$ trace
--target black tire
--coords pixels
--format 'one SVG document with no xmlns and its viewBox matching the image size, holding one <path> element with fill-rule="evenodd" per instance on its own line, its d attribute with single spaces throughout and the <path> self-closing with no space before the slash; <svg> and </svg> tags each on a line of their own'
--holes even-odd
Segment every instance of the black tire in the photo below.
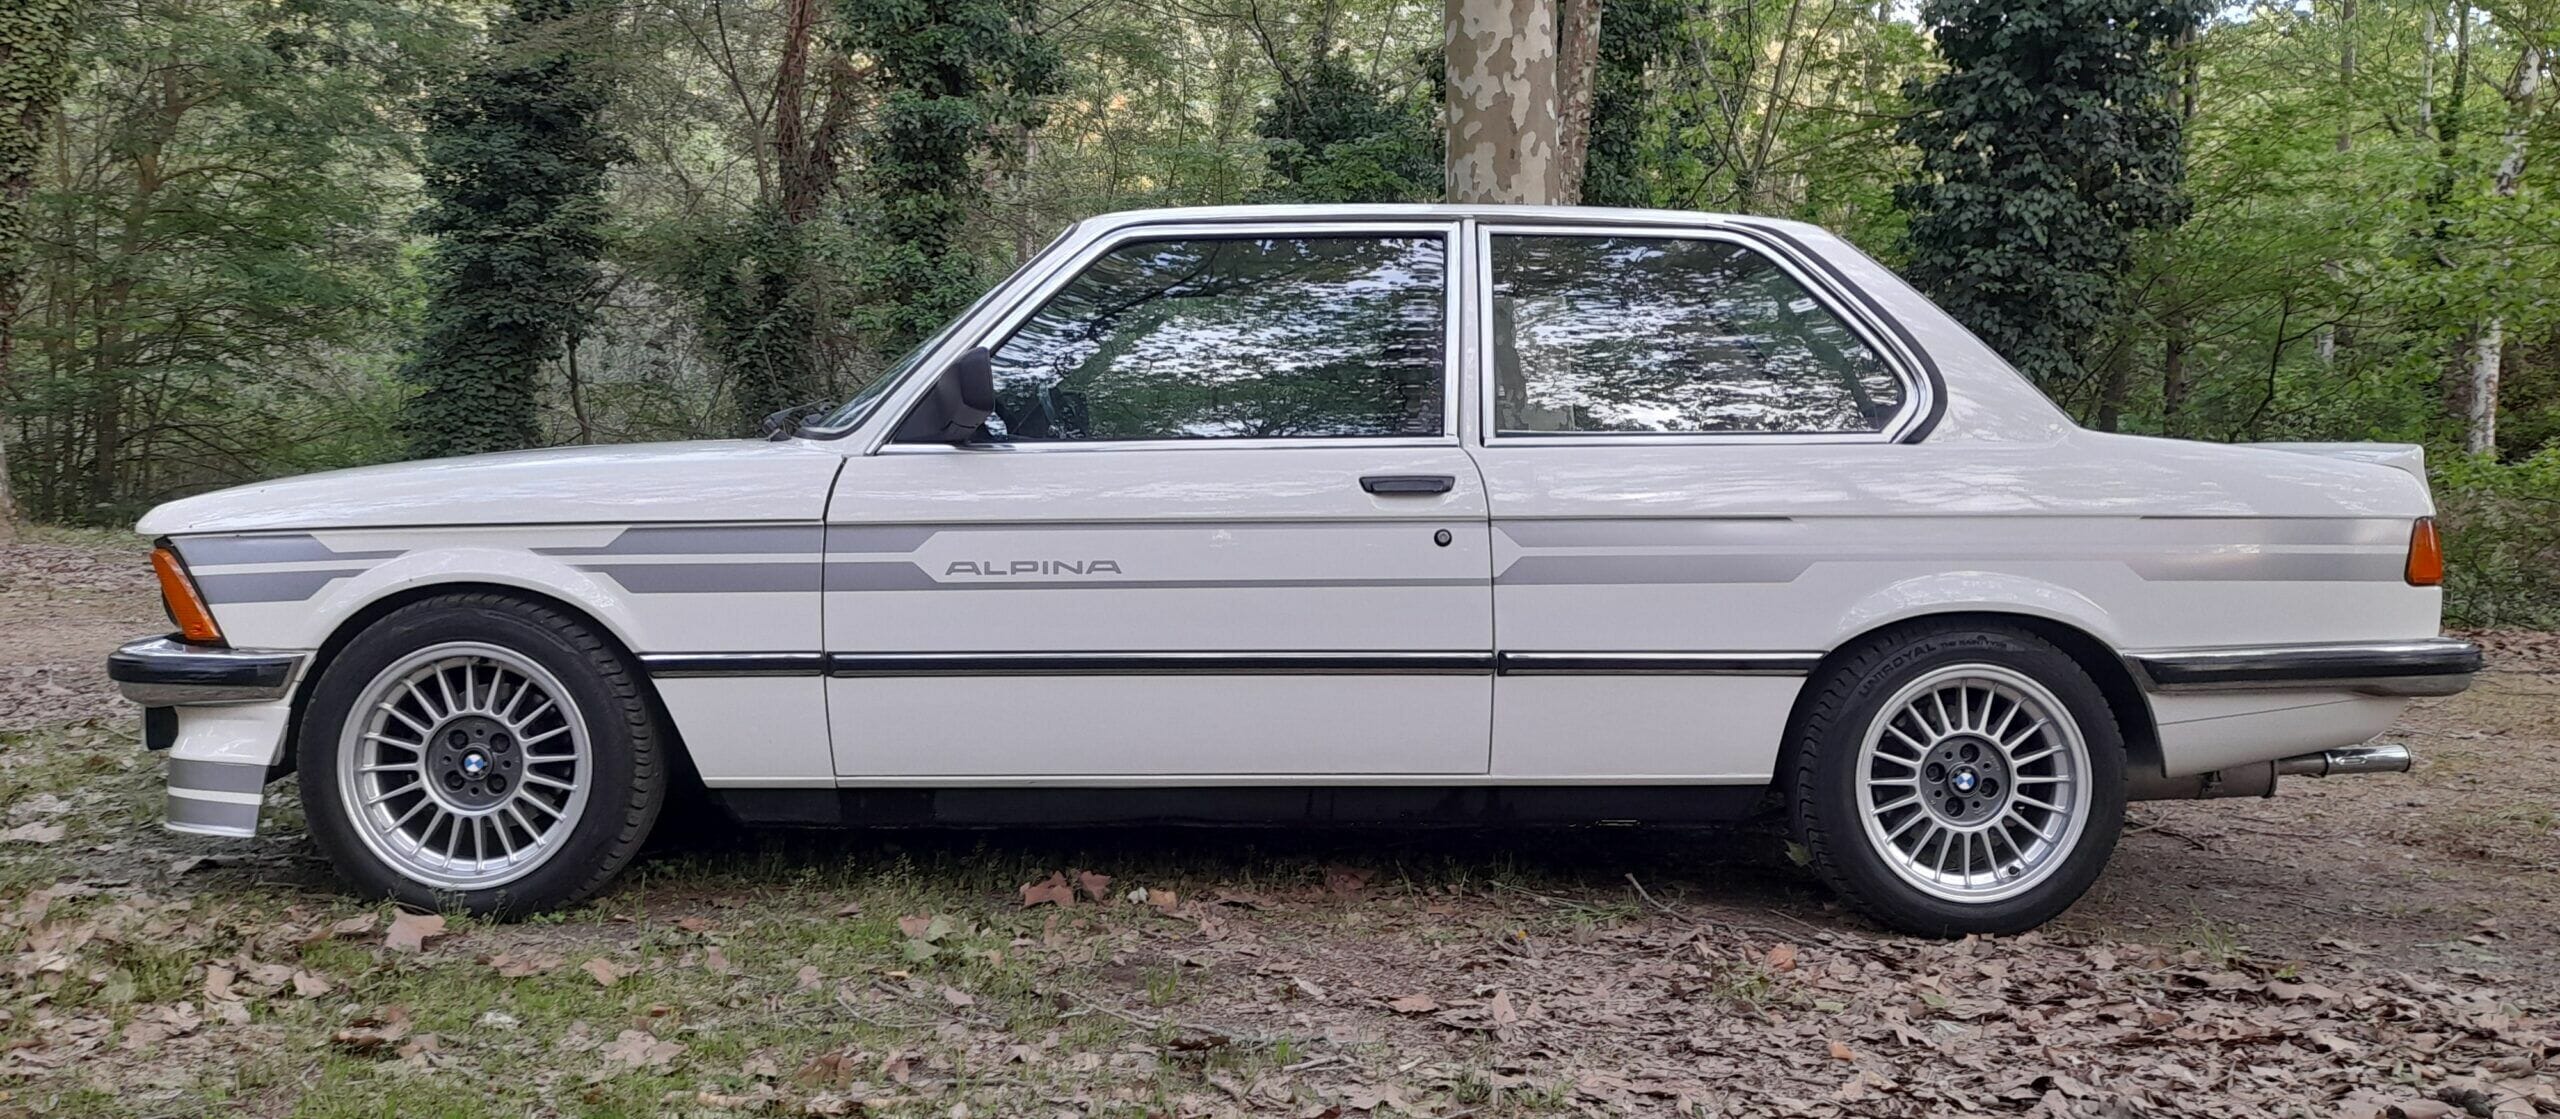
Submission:
<svg viewBox="0 0 2560 1119">
<path fill-rule="evenodd" d="M 388 613 L 357 634 L 330 662 L 313 691 L 298 734 L 299 780 L 309 828 L 319 846 L 351 889 L 367 897 L 387 897 L 419 910 L 459 909 L 470 914 L 508 919 L 573 905 L 603 889 L 640 851 L 659 817 L 672 778 L 667 746 L 637 671 L 615 645 L 589 625 L 555 608 L 495 592 L 459 592 L 421 600 Z M 349 813 L 337 778 L 342 735 L 368 683 L 406 656 L 447 642 L 476 642 L 512 652 L 541 666 L 560 682 L 583 717 L 592 754 L 586 805 L 560 844 L 530 872 L 490 889 L 442 889 L 410 878 L 370 850 Z"/>
<path fill-rule="evenodd" d="M 2025 629 L 1986 623 L 1918 624 L 1880 633 L 1844 650 L 1809 685 L 1790 739 L 1790 763 L 1783 774 L 1794 833 L 1816 874 L 1850 906 L 1896 931 L 1939 937 L 2020 932 L 2037 927 L 2070 907 L 2102 873 L 2121 829 L 2125 793 L 2123 736 L 2105 697 L 2086 671 L 2067 654 Z M 1954 665 L 1991 665 L 2024 676 L 2058 699 L 2086 746 L 2087 816 L 2075 843 L 2057 850 L 2042 879 L 2015 896 L 1983 901 L 1953 900 L 1925 890 L 1896 872 L 1866 826 L 1866 797 L 1858 770 L 1865 737 L 1899 690 Z"/>
</svg>

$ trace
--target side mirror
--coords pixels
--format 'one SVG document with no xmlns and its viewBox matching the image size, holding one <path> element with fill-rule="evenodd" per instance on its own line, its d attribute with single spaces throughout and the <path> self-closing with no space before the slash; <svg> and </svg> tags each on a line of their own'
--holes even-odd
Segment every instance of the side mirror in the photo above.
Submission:
<svg viewBox="0 0 2560 1119">
<path fill-rule="evenodd" d="M 997 404 L 992 372 L 992 354 L 986 347 L 976 347 L 956 357 L 936 378 L 931 388 L 896 430 L 892 441 L 903 443 L 962 443 L 980 431 Z"/>
</svg>

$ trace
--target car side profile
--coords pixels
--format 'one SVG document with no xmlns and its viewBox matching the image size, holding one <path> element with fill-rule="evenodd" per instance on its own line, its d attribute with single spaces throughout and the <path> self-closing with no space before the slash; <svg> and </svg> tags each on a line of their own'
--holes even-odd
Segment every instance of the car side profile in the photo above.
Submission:
<svg viewBox="0 0 2560 1119">
<path fill-rule="evenodd" d="M 1819 228 L 1763 218 L 1569 207 L 1226 207 L 1125 213 L 1080 222 L 846 405 L 768 440 L 553 449 L 364 468 L 249 485 L 163 504 L 141 520 L 177 633 L 125 645 L 108 665 L 168 763 L 167 826 L 210 835 L 254 835 L 271 785 L 294 777 L 314 839 L 361 893 L 515 915 L 578 902 L 631 860 L 680 781 L 749 823 L 860 826 L 1009 823 L 1699 824 L 1777 808 L 1837 894 L 1887 926 L 1934 935 L 2025 930 L 2066 909 L 2104 869 L 2129 799 L 2271 794 L 2279 776 L 2403 771 L 2407 751 L 2373 744 L 2411 697 L 2457 693 L 2481 663 L 2477 646 L 2439 636 L 2441 566 L 2420 449 L 2387 444 L 2209 444 L 2088 432 L 1892 272 Z"/>
</svg>

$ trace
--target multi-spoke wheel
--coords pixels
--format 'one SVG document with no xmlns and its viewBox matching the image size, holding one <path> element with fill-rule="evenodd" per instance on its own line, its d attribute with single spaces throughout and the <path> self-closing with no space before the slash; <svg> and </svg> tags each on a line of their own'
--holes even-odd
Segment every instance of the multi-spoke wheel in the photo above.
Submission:
<svg viewBox="0 0 2560 1119">
<path fill-rule="evenodd" d="M 2075 901 L 2103 867 L 2120 824 L 2123 796 L 2121 737 L 2103 696 L 2078 663 L 2035 635 L 2003 627 L 1927 628 L 1882 634 L 1847 652 L 1812 688 L 1793 740 L 1792 799 L 1797 830 L 1820 872 L 1850 901 L 1892 926 L 1932 934 L 2015 931 L 2039 924 Z"/>
<path fill-rule="evenodd" d="M 520 913 L 572 902 L 600 888 L 637 850 L 659 810 L 665 778 L 652 714 L 622 656 L 585 625 L 548 607 L 492 594 L 457 594 L 405 606 L 363 631 L 329 664 L 315 691 L 301 737 L 301 782 L 314 836 L 350 880 L 365 890 L 422 905 L 458 905 L 476 913 Z"/>
<path fill-rule="evenodd" d="M 592 752 L 581 714 L 551 673 L 513 651 L 481 643 L 462 642 L 428 647 L 382 670 L 360 696 L 338 755 L 342 797 L 356 807 L 356 832 L 373 852 L 415 881 L 441 889 L 464 890 L 501 885 L 540 865 L 548 851 L 570 836 L 587 803 Z"/>
</svg>

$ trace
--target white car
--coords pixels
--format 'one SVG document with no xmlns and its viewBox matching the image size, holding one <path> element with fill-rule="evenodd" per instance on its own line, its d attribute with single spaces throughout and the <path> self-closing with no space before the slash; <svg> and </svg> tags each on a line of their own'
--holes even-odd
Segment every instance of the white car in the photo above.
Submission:
<svg viewBox="0 0 2560 1119">
<path fill-rule="evenodd" d="M 852 402 L 770 440 L 572 448 L 374 467 L 264 483 L 167 503 L 142 520 L 178 634 L 128 644 L 109 664 L 168 764 L 167 825 L 209 835 L 253 835 L 271 782 L 296 774 L 313 837 L 363 894 L 510 915 L 585 899 L 629 862 L 681 781 L 752 823 L 868 826 L 955 822 L 1702 823 L 1777 806 L 1836 892 L 1888 926 L 1932 934 L 2027 929 L 2065 909 L 2104 868 L 2128 799 L 2268 794 L 2277 776 L 2405 770 L 2405 749 L 2366 744 L 2415 696 L 2461 691 L 2481 660 L 2475 645 L 2439 637 L 2441 567 L 2419 448 L 2393 445 L 2214 445 L 2084 431 L 1970 334 L 1872 259 L 1818 228 L 1768 219 L 1630 210 L 1386 206 L 1158 210 L 1080 222 Z"/>
</svg>

